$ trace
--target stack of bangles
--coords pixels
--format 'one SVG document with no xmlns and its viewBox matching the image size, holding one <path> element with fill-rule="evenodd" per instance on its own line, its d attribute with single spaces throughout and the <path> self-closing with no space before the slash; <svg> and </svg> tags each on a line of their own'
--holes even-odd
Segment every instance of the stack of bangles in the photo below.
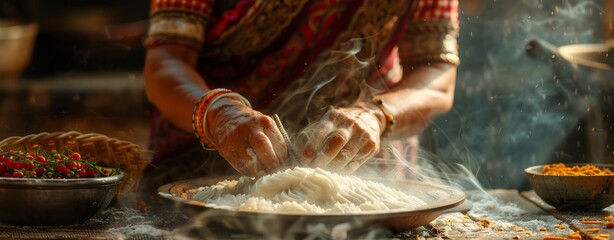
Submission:
<svg viewBox="0 0 614 240">
<path fill-rule="evenodd" d="M 196 138 L 200 141 L 204 149 L 209 150 L 216 150 L 216 146 L 212 141 L 206 124 L 207 114 L 210 108 L 214 102 L 224 97 L 233 97 L 240 100 L 242 103 L 251 108 L 251 105 L 248 100 L 239 94 L 232 91 L 232 90 L 221 88 L 217 88 L 206 92 L 195 105 L 192 115 L 192 124 Z"/>
<path fill-rule="evenodd" d="M 370 101 L 375 105 L 383 112 L 385 119 L 386 123 L 385 128 L 381 135 L 381 137 L 385 137 L 389 135 L 393 130 L 395 123 L 395 118 L 391 111 L 389 109 L 385 104 L 383 100 L 375 98 Z"/>
</svg>

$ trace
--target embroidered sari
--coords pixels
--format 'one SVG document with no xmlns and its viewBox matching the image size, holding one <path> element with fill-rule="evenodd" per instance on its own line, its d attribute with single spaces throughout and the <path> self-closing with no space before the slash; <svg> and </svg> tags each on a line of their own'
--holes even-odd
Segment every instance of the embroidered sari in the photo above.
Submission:
<svg viewBox="0 0 614 240">
<path fill-rule="evenodd" d="M 146 44 L 148 48 L 166 44 L 180 44 L 192 48 L 200 53 L 197 69 L 210 88 L 229 88 L 245 96 L 255 109 L 268 114 L 279 113 L 288 124 L 290 129 L 298 129 L 324 111 L 328 105 L 346 106 L 384 90 L 401 80 L 403 65 L 442 61 L 458 64 L 456 37 L 458 30 L 458 0 L 233 0 L 152 0 L 150 30 Z M 152 120 L 152 148 L 155 152 L 151 168 L 162 168 L 164 160 L 188 152 L 184 149 L 198 149 L 197 152 L 203 152 L 193 134 L 173 128 L 163 116 L 157 113 Z M 201 161 L 195 165 L 186 164 L 183 172 L 199 168 L 214 169 Z M 177 180 L 172 175 L 165 180 Z"/>
</svg>

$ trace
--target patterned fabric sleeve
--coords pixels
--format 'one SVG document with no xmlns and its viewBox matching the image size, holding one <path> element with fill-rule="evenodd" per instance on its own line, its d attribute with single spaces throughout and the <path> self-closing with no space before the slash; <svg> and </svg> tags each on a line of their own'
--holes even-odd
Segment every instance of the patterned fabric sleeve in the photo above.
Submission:
<svg viewBox="0 0 614 240">
<path fill-rule="evenodd" d="M 404 37 L 399 47 L 400 49 L 399 54 L 402 62 L 411 64 L 438 61 L 443 61 L 455 64 L 459 64 L 457 37 L 459 29 L 458 12 L 458 0 L 418 0 L 415 10 L 409 17 L 409 21 L 406 26 Z"/>
<path fill-rule="evenodd" d="M 151 13 L 149 31 L 145 46 L 149 47 L 166 44 L 179 44 L 187 46 L 200 51 L 205 38 L 205 28 L 206 24 L 209 20 L 213 7 L 213 0 L 152 0 L 151 5 Z"/>
</svg>

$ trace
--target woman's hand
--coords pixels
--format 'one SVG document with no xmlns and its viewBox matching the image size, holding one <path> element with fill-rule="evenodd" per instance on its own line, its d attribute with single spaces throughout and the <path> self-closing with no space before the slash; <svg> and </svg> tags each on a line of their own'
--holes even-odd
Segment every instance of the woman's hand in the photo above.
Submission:
<svg viewBox="0 0 614 240">
<path fill-rule="evenodd" d="M 379 152 L 380 144 L 380 136 L 383 126 L 379 113 L 376 106 L 364 105 L 364 106 L 345 108 L 334 108 L 325 113 L 319 121 L 309 126 L 305 131 L 306 143 L 302 152 L 301 160 L 303 164 L 315 167 L 320 167 L 331 170 L 351 173 L 373 156 Z"/>
<path fill-rule="evenodd" d="M 209 133 L 220 154 L 239 172 L 244 175 L 253 176 L 259 176 L 276 171 L 282 166 L 287 163 L 288 155 L 287 147 L 280 132 L 272 118 L 243 104 L 241 101 L 231 97 L 222 97 L 211 105 L 210 109 L 207 115 L 206 129 Z"/>
</svg>

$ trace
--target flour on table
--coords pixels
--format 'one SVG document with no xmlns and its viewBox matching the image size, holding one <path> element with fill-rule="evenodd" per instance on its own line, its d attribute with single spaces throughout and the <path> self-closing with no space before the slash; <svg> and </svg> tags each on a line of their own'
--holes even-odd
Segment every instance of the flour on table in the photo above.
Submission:
<svg viewBox="0 0 614 240">
<path fill-rule="evenodd" d="M 549 216 L 539 216 L 525 217 L 525 211 L 520 207 L 514 203 L 505 201 L 491 196 L 485 193 L 473 193 L 470 198 L 472 205 L 472 209 L 466 215 L 458 212 L 444 214 L 431 222 L 431 226 L 440 233 L 451 239 L 459 238 L 466 239 L 489 239 L 495 236 L 499 239 L 541 239 L 545 236 L 566 236 L 574 232 L 568 225 L 553 217 Z M 554 226 L 559 224 L 566 225 L 565 229 L 559 229 Z"/>
<path fill-rule="evenodd" d="M 405 193 L 380 183 L 361 179 L 357 177 L 341 175 L 317 168 L 316 169 L 297 167 L 265 176 L 256 179 L 242 176 L 239 180 L 229 180 L 221 181 L 214 185 L 198 188 L 191 200 L 202 201 L 214 207 L 227 208 L 242 210 L 251 210 L 292 213 L 358 213 L 368 211 L 378 211 L 399 209 L 410 210 L 426 205 L 425 201 L 411 194 Z"/>
<path fill-rule="evenodd" d="M 135 238 L 138 236 L 156 236 L 154 237 L 162 236 L 166 236 L 170 234 L 168 231 L 162 230 L 146 224 L 140 225 L 133 225 L 124 227 L 116 228 L 112 228 L 107 231 L 107 237 L 114 239 L 130 239 Z"/>
</svg>

